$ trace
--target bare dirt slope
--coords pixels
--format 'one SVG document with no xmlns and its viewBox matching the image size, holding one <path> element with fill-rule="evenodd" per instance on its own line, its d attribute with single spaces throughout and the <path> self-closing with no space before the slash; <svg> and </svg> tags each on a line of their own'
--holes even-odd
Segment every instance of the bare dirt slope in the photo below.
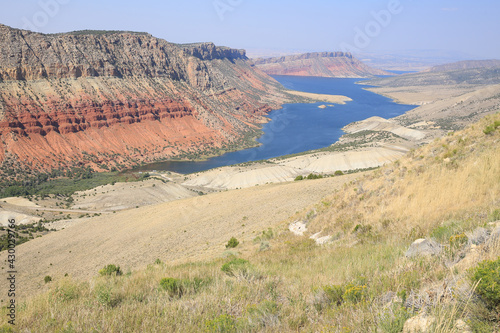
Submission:
<svg viewBox="0 0 500 333">
<path fill-rule="evenodd" d="M 414 86 L 392 87 L 382 87 L 368 88 L 367 90 L 383 95 L 392 99 L 397 103 L 415 105 L 423 105 L 431 103 L 435 101 L 449 98 L 458 97 L 464 94 L 477 90 L 477 86 L 473 85 L 455 85 L 451 86 L 435 85 L 429 86 Z"/>
<path fill-rule="evenodd" d="M 244 242 L 251 242 L 254 237 L 263 230 L 277 225 L 302 209 L 311 205 L 357 176 L 351 175 L 340 177 L 256 187 L 240 190 L 223 192 L 125 211 L 90 219 L 86 222 L 77 224 L 70 228 L 56 232 L 21 245 L 17 249 L 17 264 L 19 273 L 20 297 L 45 290 L 44 276 L 49 275 L 55 279 L 61 278 L 66 273 L 75 278 L 82 279 L 96 275 L 99 269 L 108 264 L 118 264 L 124 270 L 141 268 L 159 258 L 166 262 L 180 262 L 190 260 L 198 260 L 220 256 L 225 250 L 224 244 L 233 236 Z"/>
<path fill-rule="evenodd" d="M 111 211 L 120 210 L 156 204 L 197 196 L 199 194 L 172 182 L 165 183 L 156 179 L 151 179 L 143 182 L 125 183 L 119 183 L 102 186 L 89 190 L 75 193 L 72 209 L 86 209 L 104 211 Z"/>
</svg>

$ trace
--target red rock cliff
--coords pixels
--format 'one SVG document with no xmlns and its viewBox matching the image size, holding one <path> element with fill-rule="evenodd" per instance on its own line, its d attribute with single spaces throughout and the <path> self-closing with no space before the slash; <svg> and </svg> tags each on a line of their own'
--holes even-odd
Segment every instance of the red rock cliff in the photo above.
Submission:
<svg viewBox="0 0 500 333">
<path fill-rule="evenodd" d="M 236 143 L 249 131 L 266 121 L 264 117 L 268 111 L 290 100 L 277 82 L 255 67 L 247 58 L 244 51 L 221 47 L 208 43 L 177 45 L 143 33 L 113 32 L 82 32 L 48 35 L 19 30 L 0 25 L 0 161 L 5 168 L 15 164 L 38 170 L 84 165 L 102 169 L 103 165 L 125 167 L 141 162 L 150 162 L 160 159 L 205 151 Z"/>
<path fill-rule="evenodd" d="M 261 59 L 257 59 L 254 61 L 257 66 L 266 73 L 270 75 L 312 76 L 323 77 L 354 78 L 360 78 L 371 77 L 375 75 L 389 75 L 390 73 L 370 67 L 366 65 L 354 57 L 350 53 L 342 52 L 323 52 L 319 53 L 310 53 L 273 58 Z"/>
</svg>

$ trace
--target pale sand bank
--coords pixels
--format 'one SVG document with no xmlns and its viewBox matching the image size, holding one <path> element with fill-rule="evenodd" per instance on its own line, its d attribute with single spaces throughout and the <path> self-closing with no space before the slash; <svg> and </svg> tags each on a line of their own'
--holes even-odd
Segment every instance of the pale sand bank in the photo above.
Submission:
<svg viewBox="0 0 500 333">
<path fill-rule="evenodd" d="M 307 175 L 311 173 L 333 174 L 336 170 L 345 171 L 363 169 L 378 167 L 398 159 L 408 152 L 408 148 L 401 146 L 388 146 L 364 148 L 357 151 L 337 152 L 325 152 L 309 154 L 280 160 L 272 160 L 275 164 L 255 164 L 251 166 L 240 167 L 236 166 L 224 167 L 197 174 L 190 176 L 192 177 L 181 185 L 185 186 L 206 188 L 216 190 L 245 188 L 272 183 L 276 183 L 292 181 L 299 175 Z"/>
<path fill-rule="evenodd" d="M 286 91 L 289 93 L 294 95 L 308 98 L 324 102 L 338 104 L 344 104 L 347 102 L 352 101 L 352 99 L 346 96 L 338 95 L 317 94 L 297 91 Z"/>
<path fill-rule="evenodd" d="M 280 165 L 287 166 L 298 170 L 302 170 L 308 172 L 331 174 L 338 170 L 345 171 L 371 168 L 378 167 L 390 162 L 397 160 L 406 154 L 408 150 L 406 147 L 377 147 L 365 148 L 357 151 L 337 152 L 329 152 L 312 154 L 300 156 L 284 160 L 279 162 Z"/>
<path fill-rule="evenodd" d="M 421 140 L 425 138 L 426 134 L 422 131 L 417 130 L 404 127 L 396 123 L 395 121 L 386 119 L 379 117 L 375 116 L 364 120 L 349 124 L 342 129 L 348 133 L 357 133 L 363 131 L 385 131 L 390 132 L 403 138 L 410 140 Z"/>
</svg>

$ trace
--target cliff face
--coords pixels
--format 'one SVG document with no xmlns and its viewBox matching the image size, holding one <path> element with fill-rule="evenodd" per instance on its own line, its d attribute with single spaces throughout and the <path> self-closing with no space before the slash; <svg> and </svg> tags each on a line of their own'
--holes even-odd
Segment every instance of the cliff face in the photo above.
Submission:
<svg viewBox="0 0 500 333">
<path fill-rule="evenodd" d="M 142 161 L 151 162 L 160 159 L 200 152 L 235 144 L 249 131 L 266 121 L 265 114 L 289 100 L 277 82 L 253 66 L 243 51 L 217 46 L 210 43 L 176 45 L 143 33 L 97 32 L 83 32 L 49 35 L 14 29 L 0 25 L 0 160 L 4 169 L 14 165 L 40 170 L 78 165 L 90 165 L 97 169 L 110 166 L 126 167 Z"/>
<path fill-rule="evenodd" d="M 352 54 L 344 52 L 323 52 L 319 53 L 309 53 L 298 55 L 285 56 L 277 58 L 257 59 L 254 62 L 261 70 L 270 75 L 314 76 L 321 77 L 356 78 L 360 78 L 371 77 L 377 75 L 389 75 L 389 73 L 379 69 L 371 68 L 352 56 Z"/>
</svg>

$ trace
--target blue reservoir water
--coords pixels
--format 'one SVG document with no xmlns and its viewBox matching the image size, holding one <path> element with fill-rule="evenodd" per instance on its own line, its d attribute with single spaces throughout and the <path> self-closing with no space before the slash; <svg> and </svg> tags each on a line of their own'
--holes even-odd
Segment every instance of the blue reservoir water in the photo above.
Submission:
<svg viewBox="0 0 500 333">
<path fill-rule="evenodd" d="M 368 86 L 355 84 L 361 79 L 347 79 L 308 77 L 274 76 L 283 86 L 289 89 L 313 93 L 325 94 L 342 95 L 349 97 L 354 100 L 343 105 L 336 105 L 322 109 L 317 107 L 321 105 L 330 105 L 329 103 L 299 104 L 285 104 L 281 110 L 275 110 L 269 113 L 270 122 L 263 126 L 264 133 L 258 140 L 262 145 L 258 147 L 230 153 L 201 162 L 182 161 L 169 161 L 150 164 L 136 169 L 141 171 L 166 170 L 185 174 L 198 172 L 218 167 L 253 161 L 261 160 L 326 147 L 336 142 L 343 134 L 341 128 L 352 122 L 362 120 L 374 116 L 390 118 L 400 115 L 414 108 L 414 106 L 398 104 L 383 96 L 364 90 Z"/>
</svg>

